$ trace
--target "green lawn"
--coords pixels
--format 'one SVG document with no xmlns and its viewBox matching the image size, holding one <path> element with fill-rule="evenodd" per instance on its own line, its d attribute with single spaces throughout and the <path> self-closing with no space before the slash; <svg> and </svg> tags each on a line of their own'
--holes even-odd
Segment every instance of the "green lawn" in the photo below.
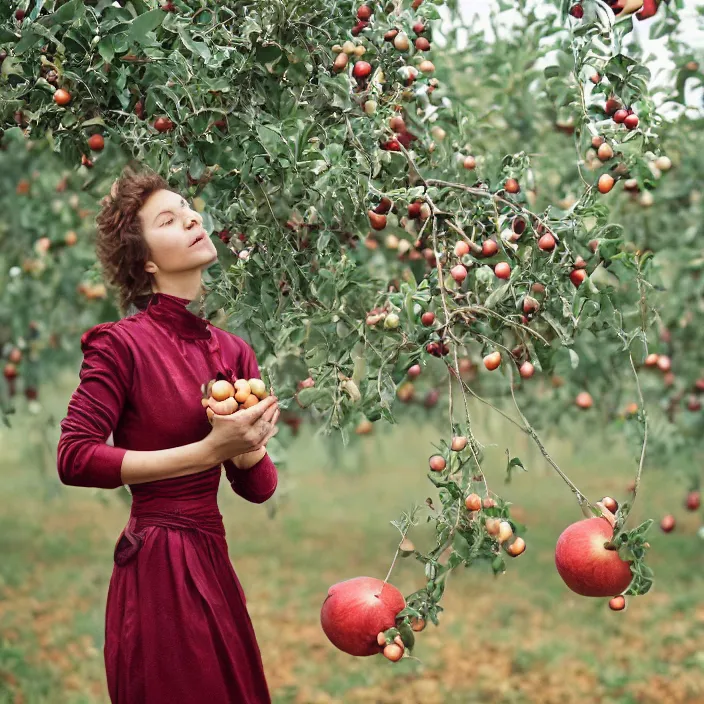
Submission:
<svg viewBox="0 0 704 704">
<path fill-rule="evenodd" d="M 508 573 L 495 579 L 484 566 L 451 575 L 439 629 L 431 625 L 419 636 L 413 658 L 393 665 L 381 657 L 355 659 L 334 649 L 319 627 L 319 611 L 329 584 L 358 575 L 385 577 L 399 537 L 390 520 L 435 492 L 426 475 L 426 462 L 439 431 L 431 427 L 402 426 L 383 428 L 333 461 L 330 450 L 304 431 L 297 440 L 281 480 L 282 498 L 276 518 L 268 519 L 265 507 L 246 503 L 222 485 L 220 498 L 233 562 L 246 592 L 274 700 L 277 704 L 356 703 L 433 703 L 560 704 L 607 701 L 614 704 L 704 702 L 704 604 L 702 600 L 702 543 L 696 534 L 700 517 L 682 509 L 684 486 L 648 466 L 633 520 L 673 511 L 679 520 L 676 531 L 666 536 L 652 529 L 650 565 L 656 570 L 656 585 L 648 596 L 631 600 L 625 613 L 610 613 L 605 600 L 581 598 L 566 590 L 554 568 L 553 547 L 562 528 L 582 516 L 567 487 L 510 428 L 496 423 L 478 433 L 480 440 L 499 439 L 525 460 L 529 470 L 504 486 L 505 444 L 486 449 L 490 487 L 514 502 L 526 527 L 527 553 L 508 564 Z M 0 704 L 70 704 L 107 702 L 102 656 L 104 602 L 112 564 L 112 549 L 130 509 L 117 493 L 68 488 L 60 484 L 38 428 L 43 419 L 22 414 L 12 431 L 0 430 L 3 507 L 0 520 Z M 570 443 L 547 438 L 548 449 L 593 501 L 608 493 L 622 500 L 634 463 L 629 453 L 598 440 L 580 440 L 578 454 Z M 423 585 L 423 570 L 417 562 L 399 560 L 390 580 L 406 594 Z M 60 421 L 72 389 L 69 380 L 60 393 L 44 401 L 48 412 Z M 428 547 L 431 536 L 422 524 L 410 534 L 417 546 Z M 57 428 L 47 432 L 49 446 L 57 440 Z"/>
</svg>

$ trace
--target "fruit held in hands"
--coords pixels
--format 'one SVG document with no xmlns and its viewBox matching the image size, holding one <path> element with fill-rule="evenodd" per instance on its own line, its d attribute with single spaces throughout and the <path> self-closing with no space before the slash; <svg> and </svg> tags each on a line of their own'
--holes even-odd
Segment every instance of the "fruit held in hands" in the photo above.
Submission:
<svg viewBox="0 0 704 704">
<path fill-rule="evenodd" d="M 234 382 L 235 396 L 234 394 L 235 400 L 239 403 L 244 403 L 248 397 L 252 393 L 251 388 L 247 380 L 243 379 L 239 379 Z"/>
<path fill-rule="evenodd" d="M 613 538 L 613 528 L 605 518 L 594 517 L 578 521 L 567 527 L 560 536 L 556 544 L 555 559 L 558 572 L 567 586 L 577 594 L 594 597 L 608 597 L 625 591 L 631 582 L 632 576 L 630 564 L 620 558 L 618 551 L 606 549 L 604 545 Z"/>
<path fill-rule="evenodd" d="M 210 392 L 211 397 L 217 402 L 225 401 L 227 398 L 234 397 L 235 393 L 235 388 L 227 380 L 217 380 L 212 385 Z"/>
<path fill-rule="evenodd" d="M 234 397 L 229 397 L 221 401 L 210 400 L 208 403 L 208 408 L 213 411 L 214 414 L 219 415 L 229 415 L 237 411 L 238 407 L 238 403 Z"/>
<path fill-rule="evenodd" d="M 252 394 L 256 396 L 258 400 L 262 400 L 268 397 L 269 393 L 263 380 L 256 378 L 250 378 L 248 382 Z"/>
<path fill-rule="evenodd" d="M 394 626 L 396 615 L 407 606 L 401 592 L 392 585 L 371 577 L 357 577 L 331 585 L 321 610 L 321 624 L 324 632 L 335 647 L 351 655 L 358 656 L 368 656 L 380 653 L 382 649 L 377 640 L 378 634 Z"/>
</svg>

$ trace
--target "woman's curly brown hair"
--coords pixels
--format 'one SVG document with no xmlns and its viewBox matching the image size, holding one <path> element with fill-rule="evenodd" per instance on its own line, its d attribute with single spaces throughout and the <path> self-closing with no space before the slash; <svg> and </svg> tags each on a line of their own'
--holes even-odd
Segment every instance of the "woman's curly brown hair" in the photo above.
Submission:
<svg viewBox="0 0 704 704">
<path fill-rule="evenodd" d="M 117 289 L 118 303 L 122 315 L 128 315 L 131 307 L 143 310 L 152 294 L 152 275 L 144 270 L 144 265 L 150 254 L 142 229 L 138 214 L 147 199 L 155 192 L 162 189 L 171 190 L 166 180 L 158 174 L 149 170 L 140 171 L 128 165 L 112 186 L 110 194 L 102 199 L 100 211 L 96 218 L 97 228 L 96 253 L 103 271 L 103 276 L 108 285 Z"/>
</svg>

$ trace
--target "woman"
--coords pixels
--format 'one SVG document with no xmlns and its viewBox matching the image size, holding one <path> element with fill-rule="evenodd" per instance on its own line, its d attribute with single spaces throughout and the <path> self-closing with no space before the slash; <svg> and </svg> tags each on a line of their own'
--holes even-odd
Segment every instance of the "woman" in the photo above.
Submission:
<svg viewBox="0 0 704 704">
<path fill-rule="evenodd" d="M 230 562 L 217 496 L 223 463 L 232 489 L 247 501 L 264 503 L 277 487 L 277 470 L 266 453 L 266 443 L 277 432 L 278 404 L 273 394 L 253 407 L 213 419 L 212 428 L 201 404 L 201 385 L 214 378 L 260 378 L 253 349 L 239 337 L 209 324 L 186 307 L 201 292 L 201 272 L 218 259 L 215 247 L 203 229 L 201 216 L 157 174 L 126 169 L 105 198 L 98 216 L 97 253 L 108 282 L 118 289 L 121 311 L 135 305 L 138 313 L 90 328 L 81 339 L 83 359 L 79 386 L 71 397 L 58 446 L 58 472 L 65 485 L 110 488 L 128 484 L 133 497 L 130 518 L 117 543 L 107 600 L 104 656 L 110 697 L 117 704 L 264 704 L 270 702 L 260 654 L 241 585 Z M 112 433 L 114 446 L 105 443 Z"/>
</svg>

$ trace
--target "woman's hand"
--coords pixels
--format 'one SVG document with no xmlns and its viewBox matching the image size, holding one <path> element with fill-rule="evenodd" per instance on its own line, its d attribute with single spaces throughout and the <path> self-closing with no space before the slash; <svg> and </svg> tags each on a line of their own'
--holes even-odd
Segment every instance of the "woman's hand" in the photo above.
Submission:
<svg viewBox="0 0 704 704">
<path fill-rule="evenodd" d="M 257 451 L 266 445 L 269 439 L 279 431 L 275 425 L 279 415 L 278 398 L 272 395 L 266 398 L 250 408 L 237 411 L 229 415 L 214 415 L 211 420 L 212 428 L 210 434 L 203 440 L 215 463 L 221 463 L 226 460 L 247 453 Z"/>
</svg>

